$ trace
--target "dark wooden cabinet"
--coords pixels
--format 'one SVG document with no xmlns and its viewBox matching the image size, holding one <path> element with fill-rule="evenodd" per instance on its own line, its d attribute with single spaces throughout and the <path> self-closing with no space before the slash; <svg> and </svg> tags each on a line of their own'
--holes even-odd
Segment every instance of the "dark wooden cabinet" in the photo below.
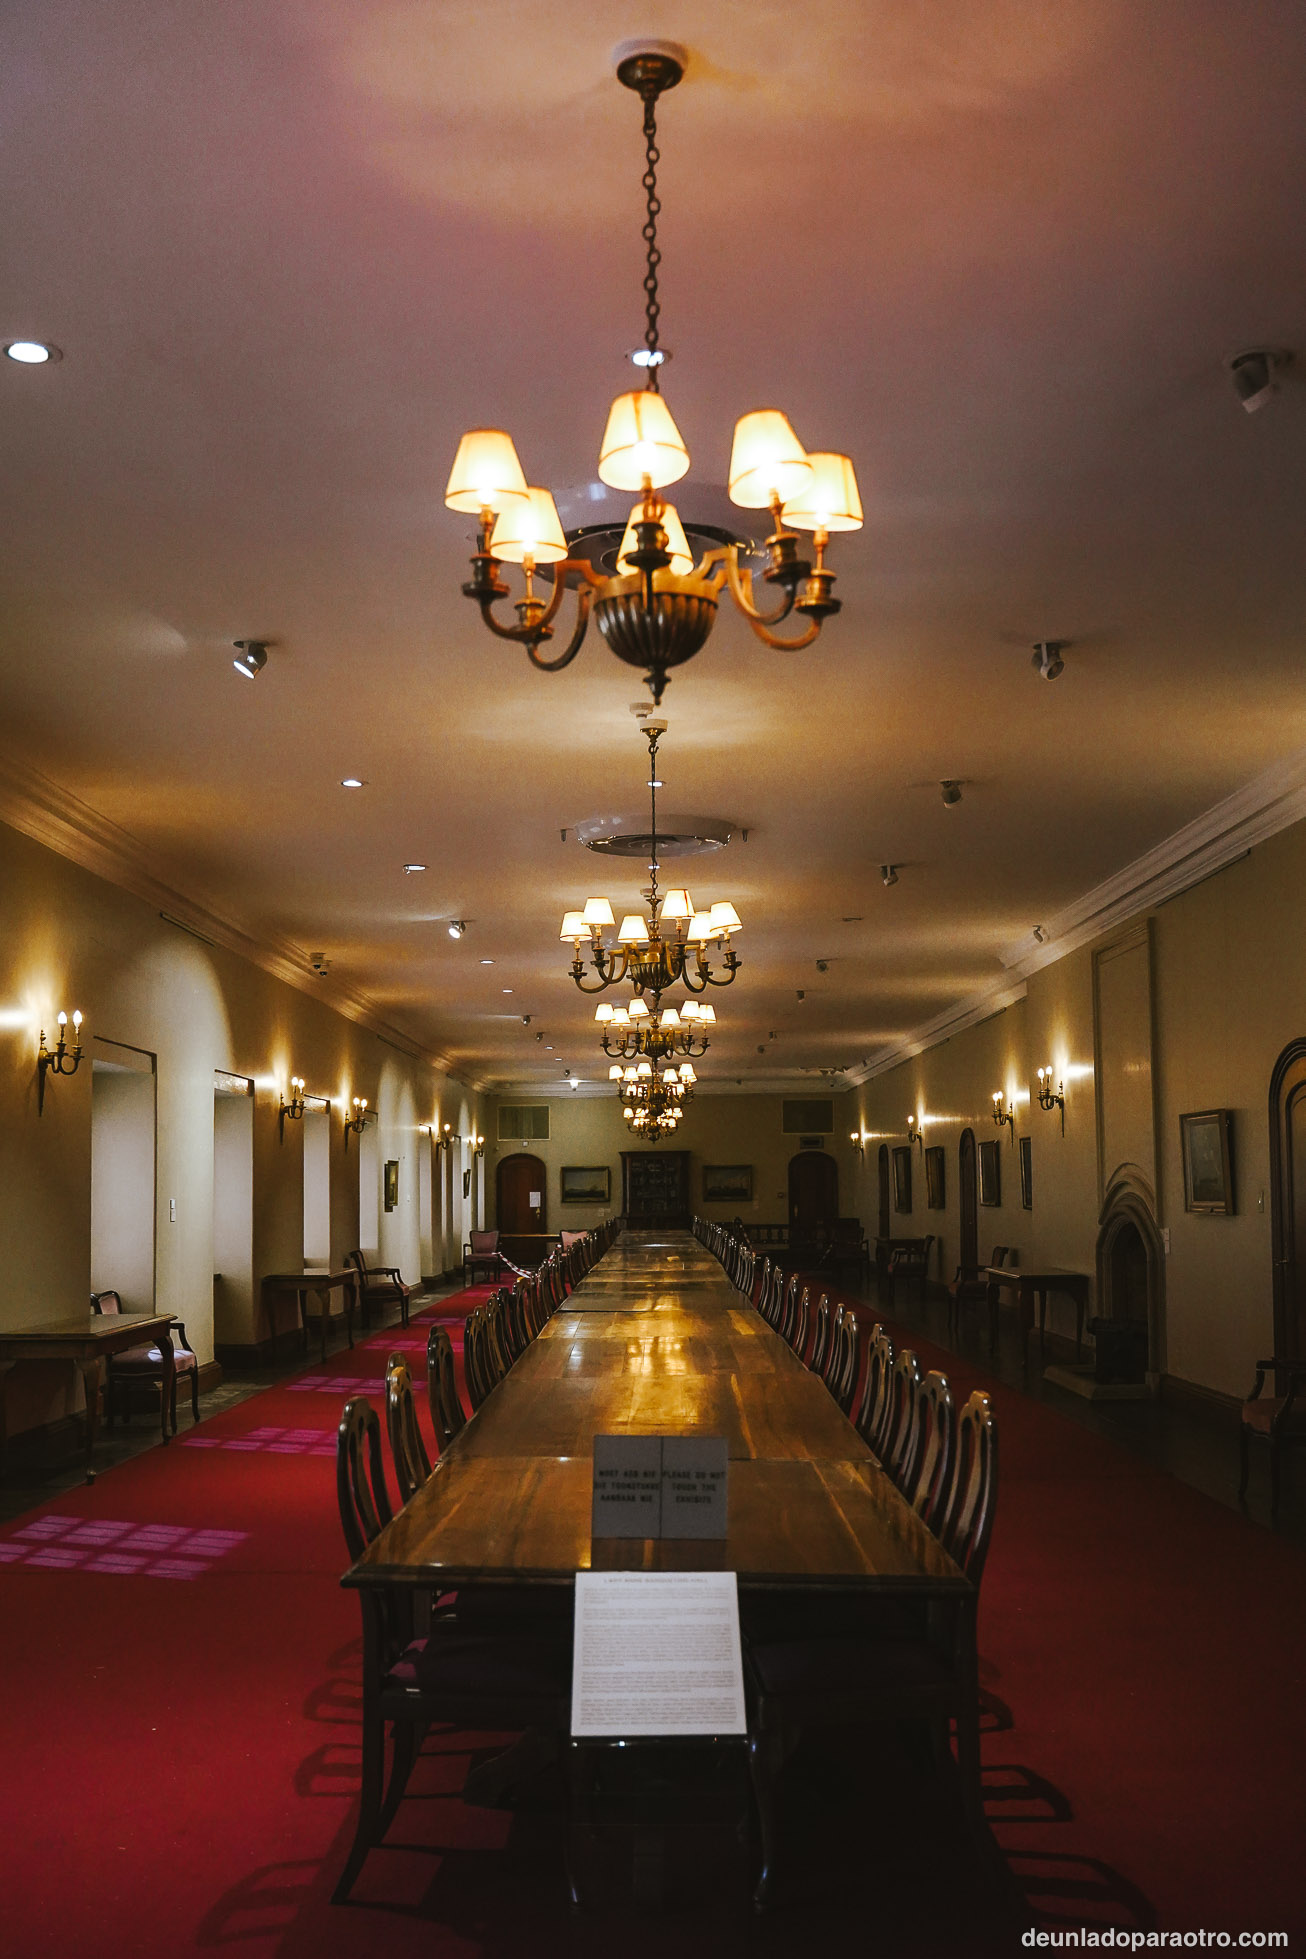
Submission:
<svg viewBox="0 0 1306 1959">
<path fill-rule="evenodd" d="M 653 1229 L 684 1228 L 689 1220 L 688 1173 L 689 1153 L 685 1151 L 646 1150 L 622 1152 L 623 1194 L 623 1213 L 628 1225 Z"/>
</svg>

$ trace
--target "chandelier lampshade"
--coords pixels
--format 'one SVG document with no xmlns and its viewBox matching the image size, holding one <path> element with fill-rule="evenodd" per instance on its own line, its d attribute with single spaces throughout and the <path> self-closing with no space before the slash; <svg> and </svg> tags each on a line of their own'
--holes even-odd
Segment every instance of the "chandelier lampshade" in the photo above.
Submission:
<svg viewBox="0 0 1306 1959">
<path fill-rule="evenodd" d="M 693 571 L 695 561 L 687 540 L 682 522 L 675 507 L 669 504 L 663 504 L 660 521 L 667 538 L 666 547 L 670 554 L 670 571 L 674 576 L 685 577 Z M 629 577 L 640 569 L 632 560 L 630 554 L 638 548 L 637 524 L 642 520 L 642 505 L 636 505 L 632 511 L 622 538 L 616 561 L 617 571 Z"/>
<path fill-rule="evenodd" d="M 625 491 L 657 490 L 681 479 L 690 469 L 690 456 L 661 393 L 648 389 L 623 394 L 613 401 L 600 448 L 598 471 L 600 479 L 614 489 Z"/>
<path fill-rule="evenodd" d="M 465 433 L 461 438 L 445 493 L 445 505 L 457 511 L 478 514 L 487 510 L 499 512 L 512 500 L 525 500 L 530 493 L 511 436 L 503 430 L 479 429 Z"/>
<path fill-rule="evenodd" d="M 810 484 L 812 466 L 788 419 L 780 410 L 764 409 L 748 413 L 736 423 L 728 474 L 728 495 L 740 508 L 767 508 L 797 496 Z"/>
<path fill-rule="evenodd" d="M 815 532 L 850 531 L 863 528 L 863 512 L 853 465 L 848 457 L 830 452 L 818 452 L 808 455 L 811 473 L 808 481 L 783 506 L 784 521 L 796 529 Z"/>
<path fill-rule="evenodd" d="M 567 558 L 568 549 L 554 500 L 548 489 L 530 486 L 525 497 L 510 497 L 505 502 L 491 535 L 491 549 L 497 558 L 525 566 L 561 562 Z"/>
</svg>

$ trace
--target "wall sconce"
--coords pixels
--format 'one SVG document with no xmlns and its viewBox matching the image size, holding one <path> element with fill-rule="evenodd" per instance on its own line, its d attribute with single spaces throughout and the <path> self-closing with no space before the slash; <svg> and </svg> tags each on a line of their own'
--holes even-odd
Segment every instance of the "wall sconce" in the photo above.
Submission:
<svg viewBox="0 0 1306 1959">
<path fill-rule="evenodd" d="M 450 1124 L 446 1122 L 441 1129 L 433 1129 L 434 1139 L 434 1150 L 437 1156 L 449 1149 L 454 1142 L 458 1142 L 462 1140 L 459 1134 L 453 1132 Z"/>
<path fill-rule="evenodd" d="M 72 1047 L 68 1046 L 66 1035 L 68 1014 L 61 1010 L 57 1016 L 58 1038 L 54 1050 L 47 1048 L 44 1028 L 41 1029 L 38 1053 L 38 1115 L 43 1114 L 43 1107 L 46 1077 L 49 1072 L 69 1076 L 77 1071 L 83 1051 L 80 1032 L 83 1017 L 80 1011 L 74 1011 L 72 1018 L 74 1035 Z"/>
<path fill-rule="evenodd" d="M 347 1151 L 350 1132 L 361 1135 L 367 1125 L 375 1116 L 376 1112 L 370 1109 L 367 1098 L 360 1098 L 356 1096 L 352 1098 L 353 1116 L 346 1115 L 344 1123 L 344 1143 Z"/>
<path fill-rule="evenodd" d="M 470 1155 L 473 1159 L 484 1157 L 485 1140 L 482 1135 L 474 1134 L 469 1140 Z"/>
<path fill-rule="evenodd" d="M 1050 1112 L 1054 1107 L 1060 1109 L 1061 1117 L 1061 1132 L 1064 1138 L 1065 1130 L 1065 1114 L 1064 1081 L 1058 1081 L 1056 1091 L 1052 1089 L 1053 1071 L 1050 1063 L 1046 1068 L 1037 1069 L 1038 1091 L 1038 1101 L 1040 1108 Z"/>
<path fill-rule="evenodd" d="M 291 1098 L 287 1101 L 283 1093 L 280 1100 L 279 1124 L 282 1137 L 284 1137 L 284 1124 L 286 1119 L 301 1120 L 305 1112 L 304 1079 L 293 1075 L 290 1079 Z"/>
<path fill-rule="evenodd" d="M 914 1113 L 907 1117 L 907 1127 L 909 1138 L 909 1147 L 914 1143 L 924 1151 L 923 1127 Z"/>
<path fill-rule="evenodd" d="M 993 1119 L 998 1126 L 1009 1125 L 1012 1139 L 1014 1144 L 1014 1111 L 1008 1106 L 1004 1106 L 1004 1095 L 1002 1089 L 993 1092 Z"/>
<path fill-rule="evenodd" d="M 853 1147 L 860 1156 L 864 1156 L 866 1134 L 863 1130 L 850 1132 L 850 1139 Z"/>
</svg>

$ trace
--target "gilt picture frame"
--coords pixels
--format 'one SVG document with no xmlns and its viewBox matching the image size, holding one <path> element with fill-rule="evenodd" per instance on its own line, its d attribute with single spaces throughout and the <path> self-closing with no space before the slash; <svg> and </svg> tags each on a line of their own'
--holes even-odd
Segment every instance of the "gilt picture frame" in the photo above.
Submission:
<svg viewBox="0 0 1306 1959">
<path fill-rule="evenodd" d="M 1232 1111 L 1226 1108 L 1180 1114 L 1185 1206 L 1186 1212 L 1210 1215 L 1233 1215 L 1235 1209 L 1233 1176 Z"/>
<path fill-rule="evenodd" d="M 908 1215 L 912 1212 L 912 1154 L 910 1146 L 898 1146 L 892 1150 L 895 1208 L 899 1214 Z"/>
<path fill-rule="evenodd" d="M 941 1145 L 925 1148 L 924 1156 L 927 1208 L 937 1210 L 946 1208 L 946 1151 Z"/>
<path fill-rule="evenodd" d="M 984 1141 L 979 1144 L 979 1202 L 982 1207 L 996 1208 L 1001 1206 L 1001 1146 L 999 1140 Z"/>
</svg>

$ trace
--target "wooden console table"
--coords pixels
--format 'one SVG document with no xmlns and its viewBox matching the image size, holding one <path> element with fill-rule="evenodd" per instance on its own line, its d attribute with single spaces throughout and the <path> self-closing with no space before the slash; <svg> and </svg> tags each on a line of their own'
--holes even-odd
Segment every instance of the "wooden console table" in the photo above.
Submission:
<svg viewBox="0 0 1306 1959">
<path fill-rule="evenodd" d="M 86 1482 L 94 1483 L 93 1452 L 98 1424 L 102 1367 L 111 1355 L 145 1343 L 159 1347 L 164 1370 L 161 1392 L 162 1441 L 168 1443 L 168 1412 L 171 1398 L 174 1352 L 169 1330 L 175 1317 L 170 1314 L 88 1314 L 42 1326 L 31 1326 L 0 1332 L 0 1477 L 4 1474 L 7 1438 L 5 1395 L 8 1377 L 14 1367 L 26 1362 L 61 1361 L 76 1364 L 82 1375 L 86 1405 Z"/>
<path fill-rule="evenodd" d="M 358 1300 L 359 1275 L 352 1267 L 338 1271 L 302 1271 L 298 1273 L 266 1275 L 262 1282 L 268 1306 L 270 1333 L 273 1343 L 276 1336 L 274 1305 L 277 1298 L 291 1293 L 296 1298 L 304 1349 L 308 1349 L 308 1294 L 317 1294 L 321 1359 L 326 1360 L 326 1332 L 330 1309 L 330 1292 L 337 1288 L 342 1289 L 348 1346 L 353 1347 L 353 1309 Z"/>
<path fill-rule="evenodd" d="M 1084 1321 L 1089 1299 L 1089 1275 L 1071 1270 L 1052 1267 L 1026 1269 L 990 1266 L 985 1268 L 991 1355 L 998 1351 L 998 1322 L 1000 1295 L 1003 1290 L 1015 1292 L 1022 1320 L 1022 1364 L 1029 1333 L 1034 1327 L 1036 1302 L 1041 1351 L 1045 1350 L 1047 1294 L 1059 1291 L 1074 1300 L 1076 1312 L 1076 1351 L 1081 1354 Z"/>
</svg>

